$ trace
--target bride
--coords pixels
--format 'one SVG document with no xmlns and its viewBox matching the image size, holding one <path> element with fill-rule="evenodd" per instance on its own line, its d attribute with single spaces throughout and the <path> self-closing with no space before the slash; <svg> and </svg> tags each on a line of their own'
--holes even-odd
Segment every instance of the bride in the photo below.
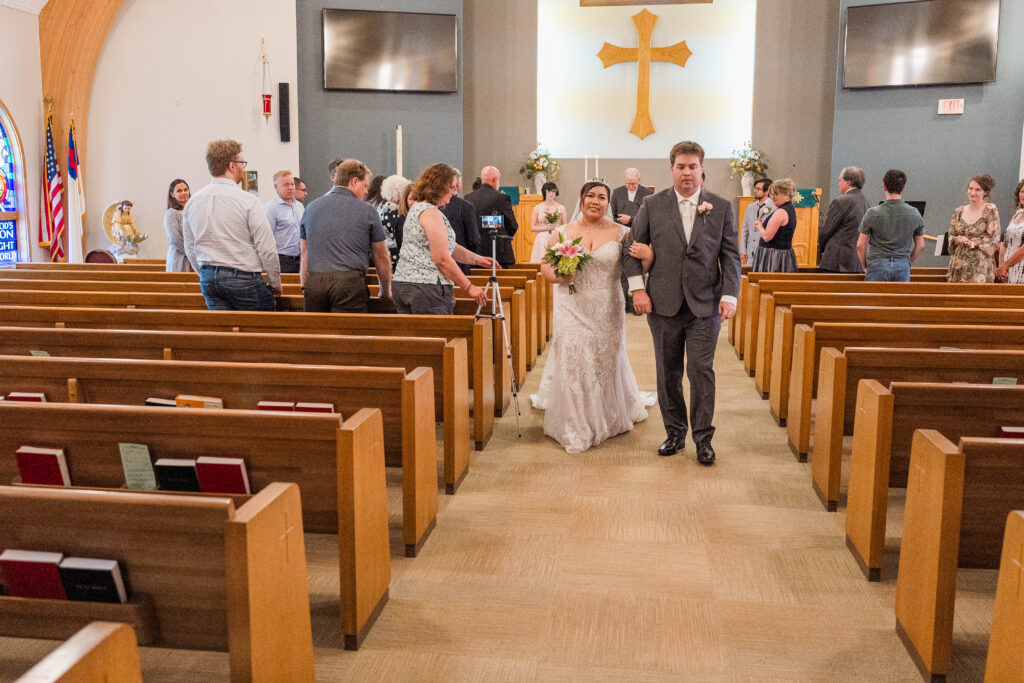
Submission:
<svg viewBox="0 0 1024 683">
<path fill-rule="evenodd" d="M 582 452 L 615 435 L 631 430 L 634 423 L 647 419 L 646 405 L 654 405 L 654 394 L 641 394 L 626 354 L 624 300 L 620 282 L 623 239 L 630 229 L 606 219 L 610 190 L 603 182 L 590 181 L 581 190 L 581 217 L 565 227 L 565 240 L 582 237 L 582 244 L 593 257 L 575 276 L 558 277 L 549 263 L 541 265 L 541 275 L 555 284 L 552 345 L 538 394 L 531 396 L 534 407 L 545 410 L 544 432 L 556 440 L 570 453 Z M 653 261 L 653 253 L 649 245 L 633 243 L 629 253 L 642 261 L 645 273 Z M 575 284 L 576 294 L 569 293 L 569 284 Z"/>
</svg>

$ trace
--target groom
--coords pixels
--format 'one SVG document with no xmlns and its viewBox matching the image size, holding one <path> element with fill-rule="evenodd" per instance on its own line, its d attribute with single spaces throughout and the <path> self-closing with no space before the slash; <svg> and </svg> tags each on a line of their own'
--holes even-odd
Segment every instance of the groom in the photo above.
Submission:
<svg viewBox="0 0 1024 683">
<path fill-rule="evenodd" d="M 667 457 L 682 449 L 689 424 L 700 464 L 710 467 L 716 459 L 712 444 L 715 395 L 714 355 L 722 322 L 735 314 L 740 275 L 737 230 L 730 202 L 701 188 L 705 150 L 694 141 L 678 142 L 669 153 L 673 187 L 646 198 L 634 220 L 631 235 L 633 241 L 650 244 L 655 254 L 646 289 L 640 260 L 628 256 L 628 243 L 624 248 L 623 267 L 628 277 L 635 312 L 646 313 L 654 341 L 659 402 L 668 437 L 657 451 Z M 688 356 L 686 368 L 691 387 L 689 422 L 682 390 L 684 356 Z"/>
</svg>

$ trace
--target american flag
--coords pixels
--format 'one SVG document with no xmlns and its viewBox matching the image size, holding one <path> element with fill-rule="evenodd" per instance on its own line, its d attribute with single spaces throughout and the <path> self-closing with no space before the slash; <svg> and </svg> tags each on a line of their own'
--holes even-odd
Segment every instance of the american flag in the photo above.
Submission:
<svg viewBox="0 0 1024 683">
<path fill-rule="evenodd" d="M 45 223 L 41 230 L 41 243 L 49 242 L 51 262 L 59 261 L 64 259 L 64 251 L 61 238 L 65 228 L 65 222 L 62 204 L 63 183 L 59 167 L 57 165 L 53 142 L 52 129 L 52 117 L 48 116 L 46 128 L 46 171 L 44 175 L 44 197 L 48 198 L 45 215 Z"/>
</svg>

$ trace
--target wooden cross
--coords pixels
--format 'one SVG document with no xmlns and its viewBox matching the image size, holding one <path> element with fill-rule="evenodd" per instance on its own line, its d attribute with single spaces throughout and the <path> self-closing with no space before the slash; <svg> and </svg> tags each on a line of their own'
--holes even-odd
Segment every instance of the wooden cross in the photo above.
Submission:
<svg viewBox="0 0 1024 683">
<path fill-rule="evenodd" d="M 670 62 L 684 68 L 688 58 L 693 54 L 684 40 L 669 47 L 654 48 L 651 44 L 653 28 L 658 16 L 645 9 L 632 17 L 637 31 L 639 40 L 637 48 L 624 48 L 605 42 L 597 56 L 601 59 L 605 68 L 619 63 L 636 61 L 638 65 L 637 109 L 635 118 L 630 132 L 643 139 L 655 131 L 649 108 L 650 90 L 650 61 Z"/>
</svg>

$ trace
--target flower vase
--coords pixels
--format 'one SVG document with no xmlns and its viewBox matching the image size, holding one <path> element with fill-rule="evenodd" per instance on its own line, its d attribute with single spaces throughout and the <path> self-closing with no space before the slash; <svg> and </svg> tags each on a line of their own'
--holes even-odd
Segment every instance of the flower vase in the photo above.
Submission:
<svg viewBox="0 0 1024 683">
<path fill-rule="evenodd" d="M 752 196 L 754 177 L 754 173 L 747 171 L 741 174 L 741 187 L 743 196 Z"/>
<path fill-rule="evenodd" d="M 540 172 L 536 172 L 534 175 L 534 188 L 536 194 L 541 195 L 543 186 L 547 181 L 546 173 Z"/>
</svg>

